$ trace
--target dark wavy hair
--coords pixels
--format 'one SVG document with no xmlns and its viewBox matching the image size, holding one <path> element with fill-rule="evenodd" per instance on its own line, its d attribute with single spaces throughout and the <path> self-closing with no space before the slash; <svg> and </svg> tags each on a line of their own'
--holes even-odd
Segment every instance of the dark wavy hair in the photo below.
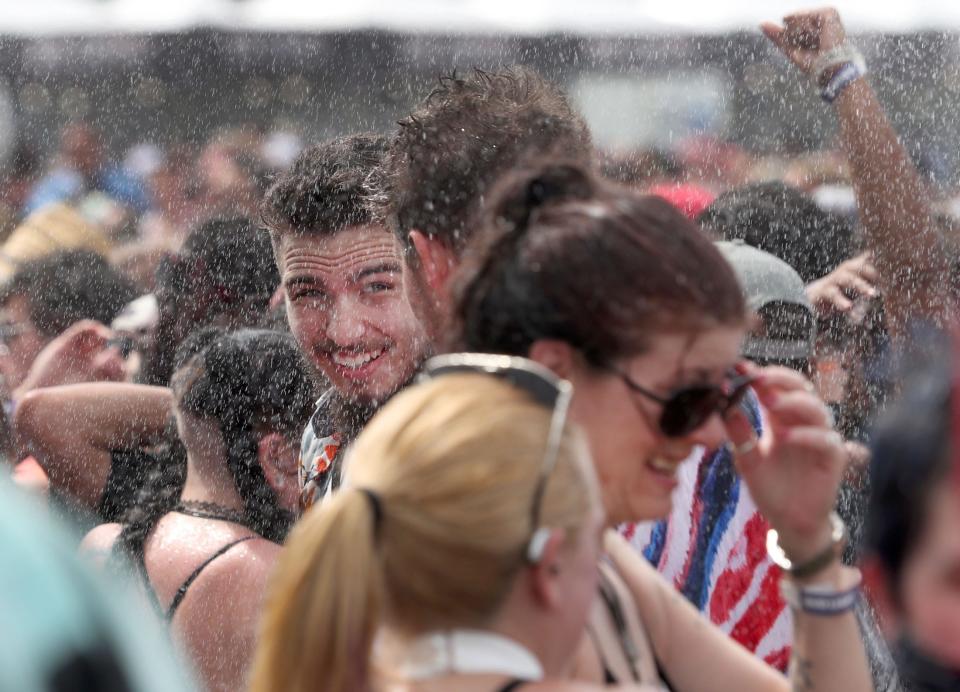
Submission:
<svg viewBox="0 0 960 692">
<path fill-rule="evenodd" d="M 159 305 L 160 317 L 154 342 L 145 355 L 145 361 L 138 378 L 141 383 L 165 387 L 172 375 L 177 349 L 183 339 L 194 331 L 210 323 L 228 324 L 235 328 L 262 326 L 267 318 L 270 299 L 281 281 L 274 263 L 269 239 L 252 220 L 244 217 L 222 218 L 218 217 L 204 222 L 192 230 L 179 252 L 162 259 L 156 273 L 157 287 L 156 294 Z"/>
<path fill-rule="evenodd" d="M 0 305 L 19 295 L 26 296 L 30 318 L 39 333 L 48 338 L 53 338 L 79 320 L 90 319 L 109 324 L 129 301 L 136 297 L 136 292 L 131 282 L 121 274 L 101 255 L 90 250 L 75 249 L 58 251 L 44 257 L 26 262 L 18 267 L 15 273 L 0 289 Z"/>
<path fill-rule="evenodd" d="M 474 228 L 468 223 L 497 179 L 524 162 L 549 155 L 570 157 L 586 162 L 592 158 L 593 150 L 589 128 L 560 88 L 529 68 L 515 66 L 497 71 L 474 70 L 464 75 L 453 74 L 441 77 L 434 91 L 407 117 L 401 120 L 391 143 L 384 168 L 383 189 L 373 196 L 372 204 L 409 248 L 408 234 L 413 228 L 443 241 L 450 249 L 461 252 Z"/>
<path fill-rule="evenodd" d="M 770 253 L 790 264 L 807 284 L 827 274 L 851 255 L 854 248 L 852 229 L 847 221 L 840 216 L 820 209 L 811 197 L 799 190 L 778 182 L 753 184 L 727 191 L 719 195 L 696 219 L 705 230 L 723 240 L 742 240 L 747 244 Z"/>
<path fill-rule="evenodd" d="M 658 330 L 694 330 L 717 324 L 745 324 L 745 302 L 733 269 L 699 228 L 663 199 L 643 195 L 603 180 L 577 163 L 546 162 L 507 177 L 496 187 L 478 221 L 475 241 L 464 250 L 465 263 L 455 280 L 456 322 L 452 331 L 459 341 L 448 346 L 484 352 L 526 355 L 535 340 L 559 339 L 578 349 L 592 366 L 603 367 L 616 358 L 642 353 Z"/>
<path fill-rule="evenodd" d="M 269 541 L 282 542 L 293 521 L 293 515 L 279 506 L 278 499 L 266 480 L 256 454 L 260 433 L 264 429 L 293 437 L 298 435 L 309 418 L 316 392 L 293 338 L 289 335 L 267 330 L 251 329 L 228 333 L 216 328 L 204 328 L 184 341 L 177 353 L 177 367 L 173 382 L 174 397 L 179 410 L 192 416 L 217 420 L 221 429 L 226 449 L 226 461 L 244 505 L 247 525 Z M 140 493 L 137 503 L 128 513 L 117 544 L 118 550 L 142 564 L 144 542 L 159 520 L 175 506 L 182 491 L 186 475 L 186 452 L 175 436 L 175 426 L 171 425 L 162 463 L 157 464 Z"/>
<path fill-rule="evenodd" d="M 385 157 L 388 142 L 385 136 L 362 133 L 335 139 L 308 147 L 299 155 L 291 167 L 279 175 L 268 190 L 260 205 L 261 222 L 275 237 L 290 232 L 301 234 L 333 234 L 347 227 L 371 223 L 375 220 L 368 207 L 366 187 Z"/>
</svg>

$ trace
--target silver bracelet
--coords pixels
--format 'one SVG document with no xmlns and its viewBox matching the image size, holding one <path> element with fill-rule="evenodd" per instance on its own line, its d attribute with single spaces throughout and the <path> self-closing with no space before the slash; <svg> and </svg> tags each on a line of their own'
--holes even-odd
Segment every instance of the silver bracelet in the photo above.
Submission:
<svg viewBox="0 0 960 692">
<path fill-rule="evenodd" d="M 777 530 L 770 528 L 767 534 L 766 546 L 769 557 L 773 563 L 795 578 L 800 579 L 812 576 L 840 558 L 843 549 L 845 545 L 847 534 L 846 527 L 839 515 L 834 510 L 829 516 L 831 530 L 830 543 L 819 553 L 805 562 L 799 564 L 790 559 L 779 544 L 779 536 Z"/>
</svg>

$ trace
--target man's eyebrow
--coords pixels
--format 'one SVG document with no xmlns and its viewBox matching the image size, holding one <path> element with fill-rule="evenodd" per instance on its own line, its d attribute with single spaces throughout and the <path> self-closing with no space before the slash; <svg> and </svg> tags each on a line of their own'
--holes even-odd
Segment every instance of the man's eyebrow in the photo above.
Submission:
<svg viewBox="0 0 960 692">
<path fill-rule="evenodd" d="M 284 282 L 284 286 L 288 288 L 300 286 L 323 286 L 324 282 L 318 278 L 307 275 L 303 275 L 299 276 L 293 276 Z"/>
<path fill-rule="evenodd" d="M 352 276 L 351 280 L 355 282 L 359 281 L 368 276 L 379 274 L 397 274 L 402 272 L 401 265 L 397 262 L 386 262 L 361 269 Z"/>
</svg>

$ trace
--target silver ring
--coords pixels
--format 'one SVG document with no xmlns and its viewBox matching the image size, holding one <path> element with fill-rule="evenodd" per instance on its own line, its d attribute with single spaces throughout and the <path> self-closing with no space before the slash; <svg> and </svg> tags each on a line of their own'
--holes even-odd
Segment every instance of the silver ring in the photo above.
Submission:
<svg viewBox="0 0 960 692">
<path fill-rule="evenodd" d="M 732 448 L 733 453 L 738 456 L 746 454 L 752 451 L 756 448 L 758 440 L 755 438 L 736 446 Z"/>
</svg>

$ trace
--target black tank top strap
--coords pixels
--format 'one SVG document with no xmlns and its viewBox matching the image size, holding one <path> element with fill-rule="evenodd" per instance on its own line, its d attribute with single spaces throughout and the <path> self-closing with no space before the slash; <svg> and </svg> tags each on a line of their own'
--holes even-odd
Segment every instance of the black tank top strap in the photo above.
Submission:
<svg viewBox="0 0 960 692">
<path fill-rule="evenodd" d="M 498 688 L 497 692 L 513 692 L 518 689 L 522 686 L 527 684 L 531 681 L 519 679 L 515 679 L 510 681 L 503 686 Z"/>
<path fill-rule="evenodd" d="M 144 589 L 158 617 L 165 617 L 165 613 L 160 603 L 151 581 L 145 565 L 145 557 L 141 552 L 138 561 L 138 566 L 143 582 Z"/>
<path fill-rule="evenodd" d="M 247 536 L 226 544 L 214 553 L 203 562 L 190 574 L 177 591 L 166 613 L 165 618 L 167 622 L 171 622 L 177 609 L 182 602 L 189 588 L 205 568 L 215 560 L 240 543 L 256 538 L 256 536 Z"/>
</svg>

